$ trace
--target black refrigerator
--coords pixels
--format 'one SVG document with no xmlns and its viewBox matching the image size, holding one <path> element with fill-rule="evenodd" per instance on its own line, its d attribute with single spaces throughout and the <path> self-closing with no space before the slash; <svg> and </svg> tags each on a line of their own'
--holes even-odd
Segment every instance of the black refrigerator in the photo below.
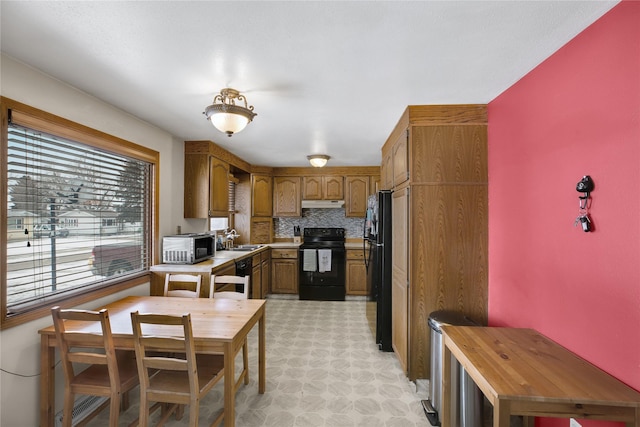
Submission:
<svg viewBox="0 0 640 427">
<path fill-rule="evenodd" d="M 367 213 L 365 218 L 364 233 L 364 255 L 367 274 L 367 318 L 376 343 L 381 351 L 392 351 L 391 338 L 391 300 L 392 238 L 391 207 L 392 191 L 382 190 L 368 199 Z"/>
</svg>

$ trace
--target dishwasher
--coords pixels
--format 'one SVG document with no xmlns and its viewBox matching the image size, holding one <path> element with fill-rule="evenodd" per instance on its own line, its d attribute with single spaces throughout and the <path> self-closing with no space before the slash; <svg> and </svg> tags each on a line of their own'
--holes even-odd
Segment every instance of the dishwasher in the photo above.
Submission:
<svg viewBox="0 0 640 427">
<path fill-rule="evenodd" d="M 247 276 L 251 277 L 252 269 L 252 257 L 247 258 L 236 261 L 235 265 L 236 267 L 236 276 L 240 276 L 242 277 Z M 241 285 L 236 285 L 236 292 L 243 292 L 243 285 L 239 284 Z M 252 293 L 251 278 L 250 279 L 249 293 L 247 297 L 252 298 Z"/>
</svg>

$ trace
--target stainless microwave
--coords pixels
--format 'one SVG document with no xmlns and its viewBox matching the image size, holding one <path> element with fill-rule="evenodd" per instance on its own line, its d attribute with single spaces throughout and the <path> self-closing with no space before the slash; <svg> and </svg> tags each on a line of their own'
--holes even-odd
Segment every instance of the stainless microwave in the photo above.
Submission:
<svg viewBox="0 0 640 427">
<path fill-rule="evenodd" d="M 183 234 L 163 237 L 162 245 L 163 263 L 168 264 L 192 264 L 200 262 L 215 256 L 216 245 L 215 242 L 215 236 L 205 233 L 193 233 L 191 234 Z"/>
</svg>

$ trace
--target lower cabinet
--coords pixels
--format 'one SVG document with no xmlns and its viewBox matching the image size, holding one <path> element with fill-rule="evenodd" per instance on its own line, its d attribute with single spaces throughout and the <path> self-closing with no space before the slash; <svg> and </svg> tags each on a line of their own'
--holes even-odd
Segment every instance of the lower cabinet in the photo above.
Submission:
<svg viewBox="0 0 640 427">
<path fill-rule="evenodd" d="M 261 253 L 261 296 L 260 298 L 264 299 L 267 294 L 271 292 L 271 250 L 268 250 Z"/>
<path fill-rule="evenodd" d="M 267 249 L 262 251 L 252 257 L 251 295 L 251 298 L 258 299 L 264 299 L 270 291 L 271 273 L 271 250 Z"/>
<path fill-rule="evenodd" d="M 346 295 L 357 296 L 364 296 L 367 294 L 366 283 L 366 268 L 364 260 L 364 253 L 362 249 L 347 249 L 346 254 Z"/>
<path fill-rule="evenodd" d="M 256 299 L 262 299 L 262 272 L 261 255 L 257 254 L 252 257 L 252 273 L 250 282 L 251 290 L 251 298 Z"/>
<path fill-rule="evenodd" d="M 271 254 L 271 292 L 275 294 L 298 294 L 298 249 L 272 249 Z"/>
</svg>

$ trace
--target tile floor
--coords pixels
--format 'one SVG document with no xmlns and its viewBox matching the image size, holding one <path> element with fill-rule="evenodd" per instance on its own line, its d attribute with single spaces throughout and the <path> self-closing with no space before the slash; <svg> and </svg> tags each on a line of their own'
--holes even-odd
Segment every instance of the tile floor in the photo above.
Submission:
<svg viewBox="0 0 640 427">
<path fill-rule="evenodd" d="M 421 400 L 427 398 L 426 390 L 416 392 L 414 384 L 408 381 L 393 353 L 380 352 L 374 344 L 365 314 L 366 303 L 361 301 L 329 302 L 268 299 L 267 304 L 266 324 L 267 344 L 267 389 L 264 395 L 257 394 L 257 327 L 249 335 L 250 371 L 250 385 L 241 387 L 236 396 L 236 426 L 241 427 L 271 426 L 276 427 L 354 426 L 371 427 L 395 427 L 430 426 L 422 409 Z M 208 426 L 222 408 L 222 384 L 218 384 L 200 405 L 200 426 Z M 121 416 L 120 425 L 125 426 L 137 417 L 139 397 L 135 391 L 131 397 L 131 407 Z M 88 425 L 96 427 L 107 425 L 109 412 L 105 410 Z M 188 413 L 179 422 L 172 417 L 166 425 L 171 427 L 188 425 Z M 240 370 L 241 353 L 236 361 Z M 158 419 L 157 413 L 151 419 Z"/>
</svg>

